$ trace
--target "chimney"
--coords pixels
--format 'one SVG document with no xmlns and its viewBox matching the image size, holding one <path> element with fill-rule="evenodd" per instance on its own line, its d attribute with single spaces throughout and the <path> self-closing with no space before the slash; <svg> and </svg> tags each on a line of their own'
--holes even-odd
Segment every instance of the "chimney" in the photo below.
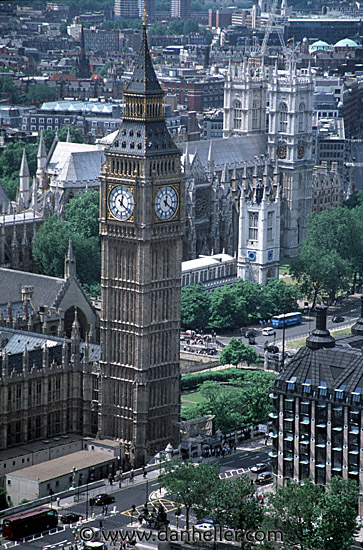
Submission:
<svg viewBox="0 0 363 550">
<path fill-rule="evenodd" d="M 326 327 L 327 306 L 320 306 L 322 305 L 316 307 L 316 327 L 313 331 L 311 335 L 306 339 L 306 346 L 311 349 L 315 350 L 323 348 L 331 348 L 335 346 L 335 339 L 331 336 L 329 331 Z"/>
</svg>

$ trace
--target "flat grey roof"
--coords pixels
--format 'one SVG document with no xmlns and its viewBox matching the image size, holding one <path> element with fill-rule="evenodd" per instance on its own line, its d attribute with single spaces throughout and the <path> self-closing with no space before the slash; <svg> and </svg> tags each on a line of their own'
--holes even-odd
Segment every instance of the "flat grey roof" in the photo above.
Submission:
<svg viewBox="0 0 363 550">
<path fill-rule="evenodd" d="M 67 455 L 45 462 L 7 474 L 7 478 L 18 478 L 32 480 L 36 480 L 39 482 L 43 482 L 57 478 L 68 474 L 71 475 L 72 469 L 75 465 L 78 471 L 90 467 L 108 463 L 113 459 L 103 453 L 88 451 L 78 451 L 78 452 Z"/>
</svg>

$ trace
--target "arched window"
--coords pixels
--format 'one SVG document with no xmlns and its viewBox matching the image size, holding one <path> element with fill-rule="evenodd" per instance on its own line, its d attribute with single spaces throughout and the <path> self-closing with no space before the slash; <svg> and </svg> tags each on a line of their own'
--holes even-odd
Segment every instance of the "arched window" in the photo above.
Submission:
<svg viewBox="0 0 363 550">
<path fill-rule="evenodd" d="M 252 106 L 252 129 L 254 130 L 259 128 L 259 105 L 257 100 L 254 100 Z"/>
<path fill-rule="evenodd" d="M 288 123 L 287 114 L 287 107 L 286 103 L 281 103 L 280 106 L 279 110 L 280 112 L 280 120 L 279 131 L 285 133 L 287 132 Z"/>
<path fill-rule="evenodd" d="M 233 107 L 234 111 L 233 112 L 233 127 L 236 129 L 240 129 L 242 125 L 242 106 L 240 101 L 239 100 L 235 100 Z"/>
<path fill-rule="evenodd" d="M 301 103 L 299 107 L 298 120 L 298 132 L 300 133 L 304 132 L 304 120 L 305 104 L 303 103 Z"/>
</svg>

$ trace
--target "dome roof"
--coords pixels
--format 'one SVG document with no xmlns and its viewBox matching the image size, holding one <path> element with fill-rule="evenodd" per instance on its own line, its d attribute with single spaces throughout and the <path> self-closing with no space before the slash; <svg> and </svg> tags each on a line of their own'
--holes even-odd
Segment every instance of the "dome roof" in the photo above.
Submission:
<svg viewBox="0 0 363 550">
<path fill-rule="evenodd" d="M 310 52 L 320 50 L 328 50 L 332 47 L 326 42 L 321 40 L 318 40 L 309 46 L 309 50 Z"/>
<path fill-rule="evenodd" d="M 342 47 L 359 48 L 361 47 L 358 43 L 351 39 L 346 38 L 337 42 L 334 46 L 335 47 Z"/>
</svg>

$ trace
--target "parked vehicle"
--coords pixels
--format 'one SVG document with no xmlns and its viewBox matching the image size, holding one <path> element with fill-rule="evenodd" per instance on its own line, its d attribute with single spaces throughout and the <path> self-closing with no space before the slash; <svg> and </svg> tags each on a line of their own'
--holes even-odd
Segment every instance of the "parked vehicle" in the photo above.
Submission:
<svg viewBox="0 0 363 550">
<path fill-rule="evenodd" d="M 254 466 L 251 467 L 251 472 L 254 473 L 258 474 L 267 470 L 268 470 L 269 466 L 267 463 L 259 463 Z"/>
<path fill-rule="evenodd" d="M 278 346 L 274 345 L 267 345 L 265 349 L 270 353 L 279 353 L 279 349 Z"/>
<path fill-rule="evenodd" d="M 272 472 L 263 472 L 258 475 L 255 482 L 256 484 L 261 485 L 269 483 L 273 481 L 273 476 Z"/>
</svg>

